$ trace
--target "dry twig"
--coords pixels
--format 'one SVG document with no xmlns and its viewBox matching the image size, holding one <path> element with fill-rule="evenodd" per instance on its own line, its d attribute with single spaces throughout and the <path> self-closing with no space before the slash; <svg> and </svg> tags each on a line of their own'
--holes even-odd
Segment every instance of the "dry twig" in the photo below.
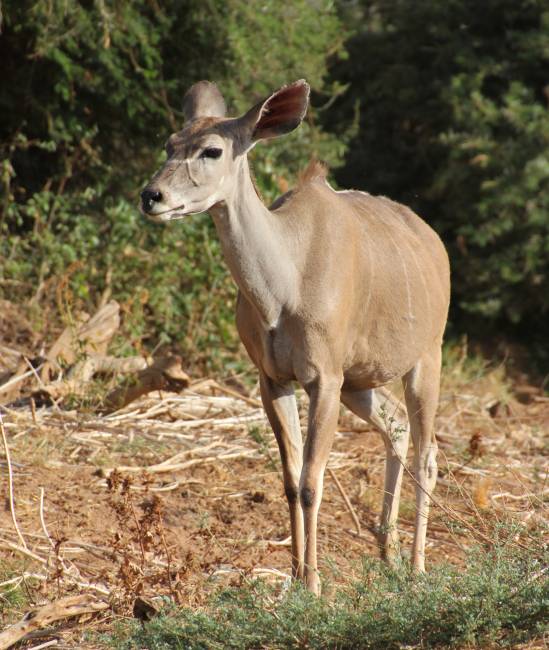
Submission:
<svg viewBox="0 0 549 650">
<path fill-rule="evenodd" d="M 27 550 L 27 545 L 19 527 L 16 516 L 15 509 L 13 482 L 13 475 L 10 454 L 2 416 L 0 411 L 0 430 L 2 437 L 8 469 L 9 498 L 10 510 L 12 521 L 18 537 L 23 547 Z"/>
<path fill-rule="evenodd" d="M 46 627 L 52 623 L 66 618 L 103 611 L 108 608 L 108 603 L 88 594 L 83 595 L 66 597 L 35 610 L 27 613 L 20 621 L 0 633 L 0 650 L 5 650 L 34 631 Z"/>
<path fill-rule="evenodd" d="M 44 517 L 44 488 L 40 486 L 40 498 L 39 513 L 42 529 L 51 546 L 51 547 L 55 549 L 55 544 L 51 538 L 47 530 Z"/>
<path fill-rule="evenodd" d="M 355 525 L 357 535 L 360 536 L 361 532 L 361 527 L 359 519 L 353 506 L 351 502 L 342 485 L 332 469 L 328 468 L 328 472 L 330 476 L 334 482 L 344 501 L 351 516 Z"/>
</svg>

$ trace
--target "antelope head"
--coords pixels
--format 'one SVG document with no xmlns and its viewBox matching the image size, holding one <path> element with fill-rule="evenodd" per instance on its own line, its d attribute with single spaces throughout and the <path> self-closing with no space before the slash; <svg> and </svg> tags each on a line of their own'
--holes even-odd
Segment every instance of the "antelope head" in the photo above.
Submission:
<svg viewBox="0 0 549 650">
<path fill-rule="evenodd" d="M 295 129 L 303 119 L 308 105 L 309 86 L 303 79 L 280 89 L 238 118 L 227 118 L 225 102 L 220 92 L 213 83 L 202 81 L 193 85 L 186 94 L 183 102 L 184 128 L 170 136 L 166 144 L 167 160 L 150 181 L 141 193 L 141 209 L 144 214 L 156 221 L 165 222 L 206 211 L 216 204 L 230 199 L 238 189 L 240 170 L 249 150 L 260 140 L 282 135 Z"/>
</svg>

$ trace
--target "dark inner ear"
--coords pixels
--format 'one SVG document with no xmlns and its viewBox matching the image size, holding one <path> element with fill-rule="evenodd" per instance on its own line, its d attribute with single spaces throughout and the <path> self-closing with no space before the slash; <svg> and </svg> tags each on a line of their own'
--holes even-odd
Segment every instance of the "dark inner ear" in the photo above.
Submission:
<svg viewBox="0 0 549 650">
<path fill-rule="evenodd" d="M 252 111 L 259 109 L 259 116 L 252 131 L 252 140 L 274 137 L 287 133 L 293 130 L 300 124 L 304 117 L 308 106 L 309 86 L 303 79 L 282 88 L 262 103 L 257 105 Z"/>
</svg>

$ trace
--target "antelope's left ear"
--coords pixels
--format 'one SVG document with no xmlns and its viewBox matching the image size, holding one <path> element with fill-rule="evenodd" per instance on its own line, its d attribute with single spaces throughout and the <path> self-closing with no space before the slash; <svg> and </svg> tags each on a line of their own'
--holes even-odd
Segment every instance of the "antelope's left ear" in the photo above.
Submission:
<svg viewBox="0 0 549 650">
<path fill-rule="evenodd" d="M 280 89 L 264 100 L 258 103 L 244 115 L 240 119 L 247 132 L 249 138 L 252 144 L 259 140 L 283 135 L 292 131 L 300 124 L 306 113 L 309 100 L 310 86 L 305 80 L 301 79 Z"/>
<path fill-rule="evenodd" d="M 221 93 L 215 84 L 205 80 L 196 83 L 188 90 L 183 99 L 183 111 L 186 122 L 197 118 L 204 117 L 216 117 L 223 118 L 226 114 L 226 107 L 224 99 Z"/>
</svg>

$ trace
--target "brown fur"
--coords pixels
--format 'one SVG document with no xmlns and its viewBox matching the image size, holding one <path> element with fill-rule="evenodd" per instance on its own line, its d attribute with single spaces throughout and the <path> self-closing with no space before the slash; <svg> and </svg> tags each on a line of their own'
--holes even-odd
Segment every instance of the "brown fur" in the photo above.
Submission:
<svg viewBox="0 0 549 650">
<path fill-rule="evenodd" d="M 292 534 L 292 569 L 294 577 L 303 577 L 310 591 L 319 592 L 316 549 L 317 518 L 322 496 L 322 480 L 337 425 L 340 402 L 378 428 L 386 445 L 387 459 L 379 540 L 384 557 L 391 562 L 398 554 L 397 516 L 403 471 L 410 432 L 414 443 L 414 470 L 416 482 L 416 517 L 412 557 L 415 568 L 423 570 L 428 509 L 437 474 L 434 420 L 438 399 L 442 338 L 447 316 L 450 290 L 448 256 L 436 233 L 408 208 L 389 199 L 355 191 L 336 192 L 328 185 L 326 167 L 313 159 L 300 176 L 297 187 L 275 201 L 270 211 L 258 197 L 249 168 L 247 153 L 257 139 L 288 132 L 302 119 L 310 91 L 302 80 L 278 90 L 239 119 L 225 120 L 219 109 L 224 103 L 207 83 L 191 88 L 192 106 L 201 109 L 190 114 L 190 125 L 175 137 L 173 154 L 148 186 L 158 198 L 150 214 L 164 220 L 208 209 L 214 219 L 225 259 L 238 286 L 237 325 L 243 343 L 259 371 L 262 400 L 280 449 Z M 303 445 L 293 386 L 294 380 L 304 387 L 310 399 L 307 437 Z M 402 377 L 410 428 L 403 407 L 384 386 Z M 213 144 L 224 152 L 217 161 L 205 161 L 199 153 Z"/>
<path fill-rule="evenodd" d="M 312 158 L 305 169 L 301 171 L 298 177 L 298 189 L 308 183 L 316 181 L 322 181 L 326 179 L 328 174 L 328 168 L 326 164 L 315 158 Z"/>
</svg>

